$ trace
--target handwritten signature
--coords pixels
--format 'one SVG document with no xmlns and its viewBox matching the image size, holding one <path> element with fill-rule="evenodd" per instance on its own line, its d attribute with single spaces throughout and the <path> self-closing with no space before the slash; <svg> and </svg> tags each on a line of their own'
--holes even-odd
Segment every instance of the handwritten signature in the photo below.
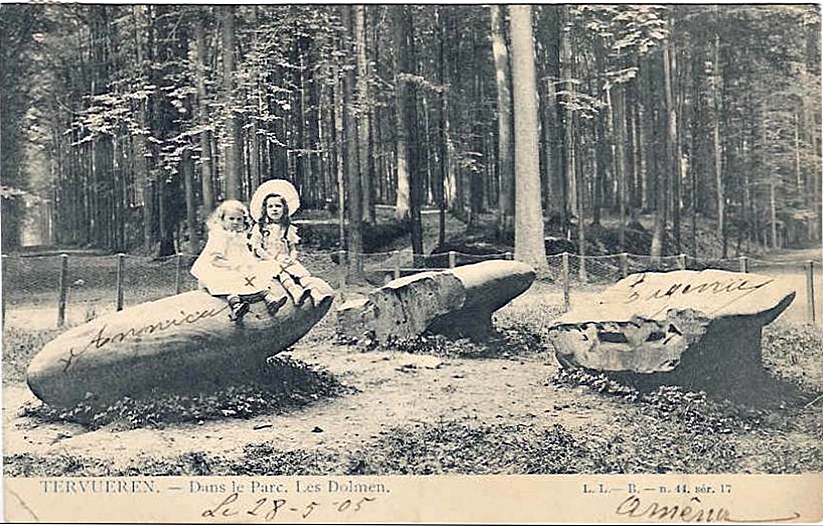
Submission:
<svg viewBox="0 0 823 526">
<path fill-rule="evenodd" d="M 688 500 L 686 504 L 663 504 L 656 501 L 644 502 L 639 496 L 633 495 L 628 497 L 619 504 L 615 511 L 616 515 L 634 518 L 642 518 L 688 522 L 783 522 L 795 520 L 801 516 L 798 512 L 794 512 L 791 516 L 763 518 L 734 518 L 729 510 L 723 507 L 713 508 L 705 508 L 700 498 L 696 496 Z"/>
<path fill-rule="evenodd" d="M 216 506 L 207 508 L 200 515 L 204 518 L 220 519 L 239 516 L 249 518 L 260 517 L 268 521 L 289 513 L 298 515 L 303 519 L 307 519 L 316 509 L 327 508 L 335 513 L 358 512 L 367 504 L 376 501 L 377 497 L 361 497 L 354 499 L 349 498 L 329 503 L 320 503 L 312 500 L 307 504 L 295 504 L 283 498 L 275 498 L 263 497 L 252 501 L 240 502 L 240 493 L 231 493 Z"/>
<path fill-rule="evenodd" d="M 718 280 L 696 284 L 690 283 L 674 283 L 665 290 L 660 288 L 642 298 L 641 292 L 636 287 L 645 282 L 645 274 L 638 274 L 637 279 L 628 287 L 631 289 L 625 300 L 625 303 L 631 303 L 642 299 L 646 301 L 658 299 L 667 299 L 678 293 L 682 295 L 693 294 L 714 293 L 712 294 L 743 292 L 747 293 L 761 288 L 773 282 L 773 279 L 768 279 L 760 283 L 755 284 L 744 278 L 735 278 L 728 280 Z"/>
<path fill-rule="evenodd" d="M 225 305 L 221 307 L 188 313 L 181 311 L 180 316 L 170 319 L 162 320 L 155 323 L 150 323 L 138 328 L 132 327 L 124 331 L 113 334 L 109 336 L 104 336 L 108 325 L 103 325 L 93 338 L 92 337 L 80 351 L 75 352 L 74 347 L 68 349 L 69 354 L 68 358 L 60 358 L 65 364 L 63 373 L 76 364 L 80 356 L 93 346 L 98 349 L 102 348 L 110 343 L 119 341 L 121 343 L 128 338 L 138 338 L 143 335 L 165 331 L 172 327 L 196 323 L 203 319 L 212 318 L 225 311 L 229 307 Z"/>
</svg>

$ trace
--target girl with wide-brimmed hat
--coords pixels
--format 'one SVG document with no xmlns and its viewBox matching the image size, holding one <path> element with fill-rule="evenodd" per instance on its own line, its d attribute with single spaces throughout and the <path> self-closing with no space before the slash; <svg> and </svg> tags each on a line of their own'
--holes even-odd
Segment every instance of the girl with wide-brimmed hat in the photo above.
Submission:
<svg viewBox="0 0 823 526">
<path fill-rule="evenodd" d="M 297 306 L 311 299 L 310 291 L 302 285 L 301 280 L 310 276 L 310 272 L 297 261 L 297 245 L 300 239 L 295 225 L 291 224 L 291 216 L 300 206 L 299 194 L 291 183 L 283 179 L 272 179 L 261 184 L 252 197 L 250 208 L 252 216 L 256 222 L 252 228 L 249 241 L 250 248 L 256 257 L 269 264 L 272 277 L 278 280 Z"/>
</svg>

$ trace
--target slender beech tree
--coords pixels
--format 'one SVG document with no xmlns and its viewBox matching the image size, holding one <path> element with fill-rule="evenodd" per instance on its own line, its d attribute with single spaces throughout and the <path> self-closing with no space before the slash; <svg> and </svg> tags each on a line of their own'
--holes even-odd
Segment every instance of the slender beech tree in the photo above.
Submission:
<svg viewBox="0 0 823 526">
<path fill-rule="evenodd" d="M 575 87 L 572 68 L 573 62 L 570 38 L 571 27 L 569 22 L 571 6 L 563 6 L 563 13 L 561 35 L 561 74 L 563 79 L 564 99 L 564 151 L 565 155 L 564 170 L 565 201 L 563 206 L 566 213 L 563 215 L 567 218 L 572 214 L 577 214 L 577 200 L 578 196 L 575 155 L 574 110 Z M 563 228 L 568 229 L 568 223 L 564 223 Z"/>
<path fill-rule="evenodd" d="M 370 123 L 371 103 L 369 85 L 369 66 L 367 54 L 367 7 L 363 5 L 355 5 L 356 58 L 357 68 L 357 109 L 358 152 L 361 180 L 361 189 L 363 220 L 372 225 L 375 221 L 375 210 L 372 200 L 372 185 L 375 177 L 373 159 L 370 153 L 371 136 Z"/>
<path fill-rule="evenodd" d="M 206 7 L 196 7 L 193 16 L 194 27 L 195 65 L 195 82 L 197 91 L 196 110 L 196 116 L 198 123 L 201 128 L 199 140 L 200 148 L 200 175 L 203 210 L 205 217 L 212 212 L 215 198 L 213 188 L 212 135 L 210 127 L 210 116 L 208 106 L 209 99 L 206 87 L 206 43 L 203 17 L 204 19 Z"/>
<path fill-rule="evenodd" d="M 721 238 L 722 246 L 722 258 L 727 257 L 727 237 L 725 211 L 726 192 L 725 192 L 722 165 L 721 120 L 723 79 L 720 60 L 720 26 L 721 20 L 719 14 L 718 6 L 714 6 L 715 28 L 713 41 L 712 72 L 711 82 L 712 90 L 711 96 L 712 108 L 711 112 L 712 126 L 714 170 L 716 185 L 717 209 L 717 230 Z"/>
<path fill-rule="evenodd" d="M 397 5 L 395 11 L 394 23 L 396 52 L 398 56 L 398 72 L 399 82 L 396 86 L 397 103 L 405 131 L 398 122 L 398 134 L 405 134 L 405 142 L 409 189 L 409 213 L 412 250 L 415 255 L 423 255 L 421 209 L 423 202 L 423 165 L 422 160 L 417 107 L 418 101 L 418 76 L 412 11 L 413 7 Z"/>
<path fill-rule="evenodd" d="M 673 66 L 674 55 L 671 51 L 670 38 L 663 41 L 662 55 L 664 74 L 664 95 L 666 110 L 667 121 L 666 136 L 666 154 L 668 163 L 666 172 L 671 179 L 672 199 L 672 207 L 673 249 L 675 253 L 680 253 L 681 246 L 680 239 L 680 220 L 679 185 L 681 176 L 680 171 L 681 166 L 678 143 L 678 133 L 677 110 L 673 90 Z"/>
<path fill-rule="evenodd" d="M 516 203 L 515 226 L 515 258 L 540 270 L 547 269 L 547 263 L 544 240 L 544 228 L 539 167 L 539 135 L 536 76 L 535 71 L 531 5 L 511 5 L 509 9 L 512 40 L 512 61 L 515 145 L 515 197 Z"/>
<path fill-rule="evenodd" d="M 512 224 L 514 197 L 513 151 L 511 137 L 511 78 L 508 52 L 504 31 L 504 15 L 505 5 L 490 5 L 492 45 L 496 74 L 497 96 L 498 132 L 497 167 L 499 183 L 498 229 L 501 235 L 511 230 Z"/>
<path fill-rule="evenodd" d="M 226 191 L 225 195 L 227 199 L 243 200 L 242 181 L 242 154 L 237 117 L 235 113 L 235 97 L 234 90 L 235 86 L 234 77 L 236 68 L 235 57 L 235 6 L 229 5 L 220 7 L 222 27 L 223 63 L 222 76 L 223 86 L 223 100 L 225 107 L 225 135 L 223 141 L 226 163 L 226 172 L 225 177 Z"/>
<path fill-rule="evenodd" d="M 446 60 L 446 29 L 448 25 L 448 12 L 446 7 L 438 6 L 435 11 L 436 22 L 440 26 L 438 47 L 438 83 L 440 87 L 439 94 L 438 131 L 439 153 L 439 173 L 438 182 L 439 188 L 438 205 L 439 211 L 438 246 L 444 246 L 446 234 L 447 188 L 446 182 L 449 169 L 449 120 L 448 91 L 446 84 L 446 72 L 448 66 Z"/>
<path fill-rule="evenodd" d="M 348 279 L 358 283 L 362 278 L 362 260 L 360 256 L 363 252 L 362 219 L 361 180 L 357 147 L 357 121 L 355 113 L 355 107 L 357 87 L 357 81 L 355 68 L 347 67 L 343 76 L 342 105 L 343 105 L 342 126 L 344 136 L 343 157 L 342 155 L 347 193 L 348 229 Z M 340 6 L 344 31 L 344 49 L 348 52 L 348 56 L 352 56 L 355 37 L 354 6 L 346 5 Z"/>
</svg>

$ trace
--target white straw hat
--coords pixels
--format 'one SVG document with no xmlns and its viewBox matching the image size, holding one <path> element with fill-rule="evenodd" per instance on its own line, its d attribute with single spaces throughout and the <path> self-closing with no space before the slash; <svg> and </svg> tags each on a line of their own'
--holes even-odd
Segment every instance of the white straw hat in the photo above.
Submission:
<svg viewBox="0 0 823 526">
<path fill-rule="evenodd" d="M 284 179 L 272 179 L 261 184 L 254 193 L 250 205 L 250 211 L 252 218 L 256 221 L 261 217 L 263 204 L 266 197 L 273 194 L 283 197 L 288 207 L 290 216 L 300 207 L 300 200 L 296 189 L 290 182 Z"/>
</svg>

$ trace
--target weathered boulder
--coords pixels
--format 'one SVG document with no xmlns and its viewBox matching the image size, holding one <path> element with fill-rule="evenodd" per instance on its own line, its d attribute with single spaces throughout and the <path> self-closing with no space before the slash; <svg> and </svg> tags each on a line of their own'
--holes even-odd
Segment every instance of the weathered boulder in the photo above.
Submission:
<svg viewBox="0 0 823 526">
<path fill-rule="evenodd" d="M 84 399 L 92 399 L 98 402 L 136 395 L 156 389 L 184 387 L 195 380 L 200 385 L 225 385 L 243 377 L 244 373 L 262 367 L 266 359 L 288 347 L 305 335 L 328 311 L 333 299 L 333 290 L 319 278 L 309 278 L 305 281 L 315 303 L 307 302 L 298 307 L 289 301 L 272 317 L 261 300 L 253 304 L 241 322 L 231 322 L 226 302 L 203 291 L 194 291 L 134 306 L 113 314 L 101 317 L 69 330 L 47 344 L 33 359 L 27 370 L 27 384 L 36 396 L 52 406 L 69 407 Z"/>
<path fill-rule="evenodd" d="M 488 261 L 439 272 L 424 272 L 394 280 L 370 293 L 368 298 L 348 301 L 337 309 L 337 332 L 343 336 L 359 339 L 367 335 L 384 344 L 393 338 L 405 339 L 417 336 L 426 331 L 454 336 L 481 339 L 487 336 L 492 329 L 491 314 L 531 287 L 536 274 L 531 267 L 518 261 Z"/>
<path fill-rule="evenodd" d="M 555 348 L 558 361 L 565 366 L 586 368 L 603 371 L 643 373 L 666 373 L 675 371 L 691 383 L 730 374 L 734 371 L 761 370 L 761 329 L 786 309 L 795 297 L 795 292 L 780 280 L 771 277 L 714 270 L 661 273 L 642 273 L 631 275 L 606 290 L 596 303 L 573 310 L 554 321 L 549 329 L 549 337 Z"/>
</svg>

